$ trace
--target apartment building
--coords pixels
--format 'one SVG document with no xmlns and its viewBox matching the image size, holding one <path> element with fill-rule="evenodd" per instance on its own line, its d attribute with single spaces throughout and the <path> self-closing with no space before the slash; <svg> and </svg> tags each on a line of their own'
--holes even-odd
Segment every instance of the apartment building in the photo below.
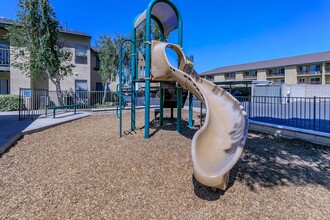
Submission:
<svg viewBox="0 0 330 220">
<path fill-rule="evenodd" d="M 217 82 L 223 81 L 259 80 L 270 80 L 277 84 L 330 84 L 330 50 L 325 52 L 322 52 L 289 57 L 269 60 L 249 63 L 229 66 L 220 67 L 200 74 L 207 79 Z"/>
<path fill-rule="evenodd" d="M 98 73 L 99 67 L 98 52 L 97 48 L 91 47 L 90 43 L 91 37 L 90 35 L 80 32 L 67 30 L 61 30 L 60 37 L 66 48 L 72 52 L 73 74 L 64 78 L 61 82 L 61 86 L 62 90 L 71 91 L 88 91 L 103 90 L 101 79 Z M 47 89 L 50 91 L 55 91 L 55 86 L 46 76 L 42 77 L 36 82 L 33 81 L 19 70 L 14 68 L 10 65 L 10 61 L 12 58 L 10 52 L 10 43 L 5 40 L 4 36 L 7 32 L 5 27 L 12 24 L 11 21 L 0 19 L 0 94 L 19 94 L 19 88 Z"/>
</svg>

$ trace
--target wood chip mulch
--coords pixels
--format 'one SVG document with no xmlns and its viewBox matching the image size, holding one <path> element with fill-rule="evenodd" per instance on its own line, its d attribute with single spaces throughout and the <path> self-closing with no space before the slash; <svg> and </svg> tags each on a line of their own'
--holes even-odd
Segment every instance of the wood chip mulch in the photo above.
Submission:
<svg viewBox="0 0 330 220">
<path fill-rule="evenodd" d="M 137 117 L 137 133 L 128 132 L 131 115 L 125 113 L 124 125 L 125 133 L 123 138 L 118 138 L 118 121 L 114 114 L 93 116 L 59 126 L 40 132 L 25 136 L 0 157 L 0 219 L 172 219 L 329 219 L 330 213 L 330 148 L 294 139 L 287 139 L 258 133 L 250 132 L 243 155 L 230 174 L 230 184 L 226 191 L 219 190 L 215 192 L 197 182 L 193 177 L 190 147 L 191 139 L 198 128 L 190 129 L 184 125 L 181 134 L 176 132 L 175 120 L 167 118 L 163 127 L 159 128 L 158 123 L 153 121 L 151 131 L 152 137 L 146 141 L 143 137 L 143 112 L 138 112 Z M 185 111 L 182 118 L 188 118 Z M 169 118 L 169 111 L 164 115 Z M 200 122 L 196 115 L 195 122 Z"/>
</svg>

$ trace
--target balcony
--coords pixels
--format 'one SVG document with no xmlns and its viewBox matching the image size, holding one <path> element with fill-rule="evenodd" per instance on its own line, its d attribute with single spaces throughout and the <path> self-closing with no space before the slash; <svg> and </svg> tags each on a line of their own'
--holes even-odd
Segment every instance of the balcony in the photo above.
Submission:
<svg viewBox="0 0 330 220">
<path fill-rule="evenodd" d="M 236 79 L 236 75 L 234 74 L 225 74 L 224 76 L 225 80 L 235 80 Z"/>
<path fill-rule="evenodd" d="M 284 72 L 283 74 L 281 73 L 267 73 L 267 78 L 281 78 L 285 76 Z"/>
<path fill-rule="evenodd" d="M 321 75 L 322 72 L 320 71 L 303 71 L 301 72 L 297 72 L 297 75 L 308 75 L 306 76 L 311 75 Z"/>
<path fill-rule="evenodd" d="M 0 48 L 0 71 L 9 71 L 10 69 L 10 63 L 9 56 L 10 52 L 9 49 Z"/>
<path fill-rule="evenodd" d="M 254 79 L 257 79 L 257 76 L 255 75 L 243 75 L 243 78 L 246 79 L 252 79 L 250 80 Z"/>
</svg>

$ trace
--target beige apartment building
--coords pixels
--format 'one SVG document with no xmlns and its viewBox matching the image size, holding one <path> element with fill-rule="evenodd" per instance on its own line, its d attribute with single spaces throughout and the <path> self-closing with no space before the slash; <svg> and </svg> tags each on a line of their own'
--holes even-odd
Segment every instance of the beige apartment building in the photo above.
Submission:
<svg viewBox="0 0 330 220">
<path fill-rule="evenodd" d="M 325 52 L 322 52 L 289 57 L 269 60 L 249 63 L 229 66 L 220 67 L 200 74 L 210 80 L 216 82 L 226 81 L 257 80 L 267 80 L 272 81 L 276 84 L 330 84 L 330 50 Z"/>
<path fill-rule="evenodd" d="M 61 82 L 61 88 L 65 91 L 102 91 L 103 88 L 100 76 L 97 72 L 99 68 L 98 52 L 97 48 L 90 46 L 91 36 L 82 32 L 63 30 L 60 35 L 61 39 L 64 43 L 66 49 L 71 50 L 72 54 L 73 74 L 64 78 Z M 19 94 L 19 88 L 47 89 L 50 91 L 56 91 L 53 83 L 45 77 L 41 77 L 37 82 L 32 82 L 29 77 L 28 77 L 19 70 L 12 67 L 10 64 L 11 57 L 10 52 L 10 44 L 3 38 L 7 31 L 6 31 L 5 27 L 12 24 L 11 22 L 0 18 L 0 94 Z"/>
</svg>

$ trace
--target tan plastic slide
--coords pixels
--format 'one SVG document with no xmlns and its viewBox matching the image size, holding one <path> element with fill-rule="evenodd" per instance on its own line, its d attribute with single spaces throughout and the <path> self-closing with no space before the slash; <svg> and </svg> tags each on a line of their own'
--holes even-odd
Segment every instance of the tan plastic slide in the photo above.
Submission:
<svg viewBox="0 0 330 220">
<path fill-rule="evenodd" d="M 206 117 L 204 125 L 195 134 L 192 141 L 192 160 L 194 168 L 194 175 L 197 180 L 204 185 L 225 190 L 229 179 L 229 172 L 239 159 L 243 149 L 247 135 L 248 125 L 248 118 L 246 113 L 238 101 L 226 91 L 198 75 L 189 64 L 180 46 L 157 41 L 152 41 L 152 80 L 161 81 L 176 81 L 182 86 L 194 94 L 206 107 Z M 178 68 L 173 67 L 168 60 L 166 53 L 166 48 L 170 48 L 175 51 L 178 57 L 179 64 Z"/>
</svg>

